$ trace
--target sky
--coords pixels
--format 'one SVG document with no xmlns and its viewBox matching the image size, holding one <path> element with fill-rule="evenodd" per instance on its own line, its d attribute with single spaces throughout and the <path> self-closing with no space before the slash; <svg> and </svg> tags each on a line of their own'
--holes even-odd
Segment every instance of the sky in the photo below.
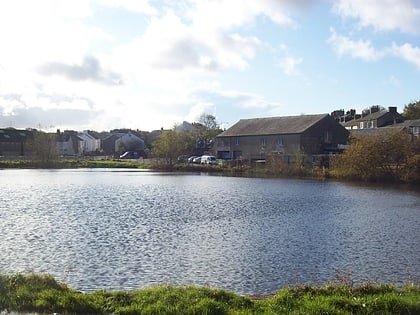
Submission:
<svg viewBox="0 0 420 315">
<path fill-rule="evenodd" d="M 330 113 L 337 109 L 355 109 L 359 112 L 373 105 L 394 106 L 401 112 L 406 104 L 420 99 L 420 0 L 158 0 L 1 0 L 0 5 L 0 128 L 34 128 L 46 131 L 60 129 L 105 131 L 117 128 L 128 128 L 146 131 L 171 127 L 184 121 L 196 122 L 202 114 L 214 115 L 222 128 L 228 128 L 241 119 L 264 117 Z"/>
</svg>

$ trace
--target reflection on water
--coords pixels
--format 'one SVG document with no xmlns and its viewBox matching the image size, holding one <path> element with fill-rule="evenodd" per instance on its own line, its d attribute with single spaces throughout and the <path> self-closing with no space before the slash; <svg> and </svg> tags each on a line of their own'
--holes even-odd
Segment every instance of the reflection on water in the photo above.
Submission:
<svg viewBox="0 0 420 315">
<path fill-rule="evenodd" d="M 139 171 L 87 170 L 1 170 L 0 175 L 0 232 L 0 272 L 46 272 L 82 291 L 101 289 L 134 289 L 157 284 L 193 284 L 224 288 L 240 293 L 269 293 L 295 281 L 321 283 L 334 279 L 336 272 L 351 271 L 355 280 L 371 280 L 401 282 L 420 278 L 420 193 L 368 187 L 355 187 L 340 183 L 305 180 L 259 179 L 169 174 Z"/>
</svg>

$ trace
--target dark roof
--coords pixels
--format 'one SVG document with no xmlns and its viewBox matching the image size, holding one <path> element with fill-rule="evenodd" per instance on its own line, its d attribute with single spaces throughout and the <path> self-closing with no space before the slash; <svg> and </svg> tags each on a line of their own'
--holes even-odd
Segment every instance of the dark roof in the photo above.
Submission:
<svg viewBox="0 0 420 315">
<path fill-rule="evenodd" d="M 0 129 L 0 141 L 3 142 L 22 142 L 26 141 L 28 137 L 32 137 L 33 135 L 33 131 L 27 130 L 20 130 L 12 128 L 6 128 L 4 129 Z"/>
<path fill-rule="evenodd" d="M 286 116 L 282 117 L 259 118 L 247 119 L 242 119 L 231 127 L 217 136 L 217 137 L 238 136 L 261 135 L 288 134 L 296 134 L 304 132 L 307 129 L 324 118 L 328 116 L 328 114 L 319 114 L 315 115 Z"/>
<path fill-rule="evenodd" d="M 392 117 L 400 118 L 402 119 L 403 118 L 402 115 L 396 112 L 394 113 L 387 110 L 382 110 L 365 116 L 358 119 L 351 120 L 343 123 L 343 126 L 348 127 L 352 126 L 357 125 L 361 122 L 376 120 L 387 114 L 392 115 Z"/>
<path fill-rule="evenodd" d="M 403 122 L 396 125 L 400 125 L 406 127 L 415 127 L 420 126 L 420 119 L 415 119 L 417 120 L 406 120 Z"/>
</svg>

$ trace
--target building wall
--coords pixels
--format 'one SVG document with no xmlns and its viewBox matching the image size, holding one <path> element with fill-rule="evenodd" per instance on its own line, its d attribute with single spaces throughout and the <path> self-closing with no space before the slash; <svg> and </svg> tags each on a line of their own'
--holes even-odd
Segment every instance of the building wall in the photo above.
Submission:
<svg viewBox="0 0 420 315">
<path fill-rule="evenodd" d="M 337 123 L 332 117 L 328 116 L 313 126 L 307 129 L 302 135 L 302 139 L 301 143 L 304 153 L 310 155 L 322 154 L 337 148 L 338 144 L 346 144 L 348 140 L 349 131 L 345 129 L 342 125 Z"/>
<path fill-rule="evenodd" d="M 95 138 L 87 132 L 83 132 L 78 134 L 78 137 L 83 141 L 80 141 L 80 145 L 79 152 L 82 153 L 96 152 L 101 150 L 101 143 L 100 139 Z"/>
<path fill-rule="evenodd" d="M 144 140 L 133 134 L 129 133 L 122 135 L 120 138 L 115 141 L 115 152 L 132 151 L 138 151 L 136 152 L 144 151 L 145 146 L 144 141 Z"/>
<path fill-rule="evenodd" d="M 252 160 L 265 159 L 266 156 L 273 153 L 280 154 L 295 154 L 300 146 L 300 135 L 294 134 L 289 135 L 271 135 L 251 136 L 229 137 L 218 137 L 216 141 L 216 154 L 217 158 L 232 159 L 241 159 Z"/>
<path fill-rule="evenodd" d="M 25 149 L 26 145 L 22 140 L 22 142 L 0 141 L 0 156 L 20 156 L 24 155 L 27 150 Z"/>
<path fill-rule="evenodd" d="M 21 130 L 10 128 L 0 129 L 0 156 L 24 156 L 28 155 L 28 140 L 33 139 L 33 132 L 28 130 Z"/>
<path fill-rule="evenodd" d="M 69 137 L 67 141 L 57 141 L 56 143 L 57 153 L 58 155 L 67 156 L 71 156 L 76 155 L 77 152 L 76 151 L 74 148 L 74 144 L 71 137 Z"/>
<path fill-rule="evenodd" d="M 240 155 L 242 159 L 251 160 L 265 159 L 269 155 L 273 154 L 288 155 L 294 155 L 298 153 L 303 153 L 309 155 L 313 155 L 322 154 L 328 151 L 330 152 L 337 149 L 338 144 L 346 144 L 349 136 L 349 131 L 331 117 L 327 116 L 311 127 L 307 129 L 301 134 L 258 135 L 254 136 L 226 137 L 216 137 L 216 154 L 217 158 L 232 159 L 237 159 Z"/>
</svg>

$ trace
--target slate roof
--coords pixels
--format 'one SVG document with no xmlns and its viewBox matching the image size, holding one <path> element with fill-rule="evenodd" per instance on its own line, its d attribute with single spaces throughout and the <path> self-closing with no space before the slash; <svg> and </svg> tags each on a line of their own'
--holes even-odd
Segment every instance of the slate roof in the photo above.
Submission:
<svg viewBox="0 0 420 315">
<path fill-rule="evenodd" d="M 402 119 L 402 115 L 398 113 L 394 113 L 390 112 L 387 110 L 382 110 L 365 116 L 358 119 L 351 120 L 344 123 L 343 122 L 343 126 L 348 127 L 357 125 L 361 122 L 376 120 L 387 114 L 392 115 L 393 117 Z"/>
<path fill-rule="evenodd" d="M 217 136 L 218 137 L 241 136 L 264 135 L 291 134 L 298 134 L 303 132 L 324 118 L 328 116 L 328 114 L 318 114 L 316 115 L 284 116 L 282 117 L 258 118 L 248 119 L 242 119 L 228 129 Z"/>
<path fill-rule="evenodd" d="M 400 125 L 406 127 L 415 127 L 420 126 L 420 119 L 417 119 L 413 120 L 406 120 L 402 123 L 396 125 Z"/>
<path fill-rule="evenodd" d="M 32 136 L 33 132 L 32 131 L 24 130 L 20 130 L 12 128 L 6 128 L 4 129 L 0 129 L 0 142 L 24 142 L 28 139 L 27 138 Z"/>
</svg>

